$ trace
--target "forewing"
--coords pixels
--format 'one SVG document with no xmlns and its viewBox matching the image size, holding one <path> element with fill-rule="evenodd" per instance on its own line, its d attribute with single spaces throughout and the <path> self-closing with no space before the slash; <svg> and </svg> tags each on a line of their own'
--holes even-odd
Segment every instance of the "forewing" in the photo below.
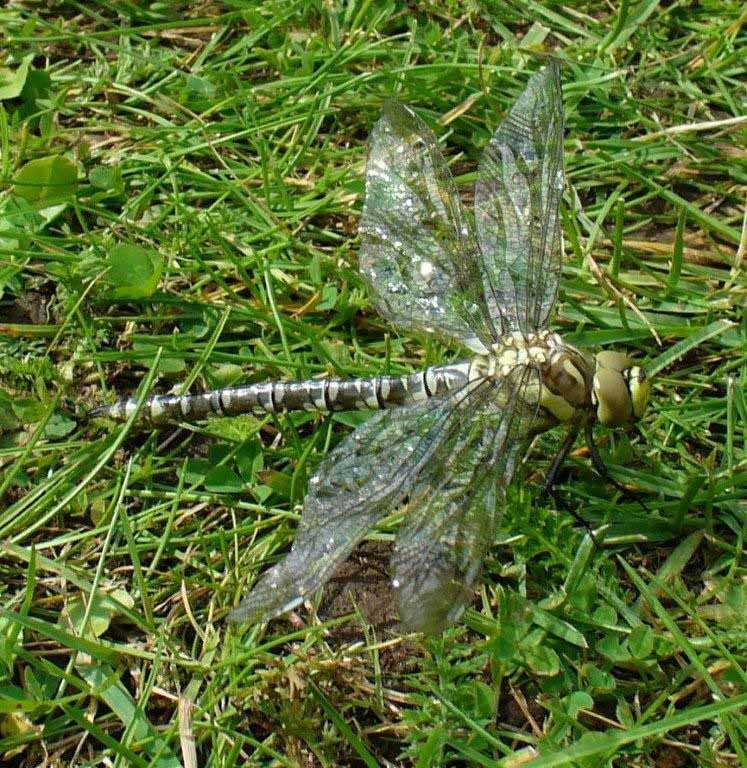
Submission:
<svg viewBox="0 0 747 768">
<path fill-rule="evenodd" d="M 324 460 L 310 481 L 302 516 L 291 551 L 285 559 L 265 572 L 252 590 L 229 618 L 238 621 L 255 621 L 267 619 L 291 609 L 324 584 L 374 524 L 383 516 L 393 511 L 416 484 L 428 483 L 437 467 L 444 462 L 465 421 L 465 410 L 471 408 L 484 397 L 486 388 L 482 381 L 474 381 L 444 396 L 397 409 L 378 412 L 341 442 Z"/>
<path fill-rule="evenodd" d="M 412 494 L 406 524 L 397 540 L 392 560 L 393 581 L 403 625 L 410 630 L 434 634 L 456 621 L 471 597 L 485 556 L 495 537 L 499 518 L 505 503 L 505 488 L 510 480 L 537 411 L 540 390 L 537 371 L 518 368 L 497 387 L 492 398 L 492 408 L 479 411 L 471 420 L 470 427 L 448 460 L 427 484 L 419 485 Z"/>
<path fill-rule="evenodd" d="M 461 344 L 483 353 L 497 334 L 485 301 L 477 245 L 471 225 L 465 216 L 451 175 L 430 129 L 408 108 L 395 102 L 387 102 L 373 131 L 366 175 L 366 192 L 361 224 L 360 269 L 380 313 L 404 330 L 430 333 Z"/>
<path fill-rule="evenodd" d="M 551 62 L 545 69 L 534 76 L 490 141 L 481 158 L 475 196 L 475 212 L 478 238 L 481 250 L 486 296 L 493 316 L 507 317 L 513 329 L 528 333 L 545 327 L 556 298 L 562 269 L 562 253 L 559 208 L 564 183 L 563 168 L 563 118 L 562 97 L 558 67 Z"/>
</svg>

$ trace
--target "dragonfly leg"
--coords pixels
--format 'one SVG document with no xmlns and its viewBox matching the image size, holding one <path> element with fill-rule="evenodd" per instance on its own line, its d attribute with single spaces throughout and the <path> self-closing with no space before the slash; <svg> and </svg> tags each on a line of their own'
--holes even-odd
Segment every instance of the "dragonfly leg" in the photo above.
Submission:
<svg viewBox="0 0 747 768">
<path fill-rule="evenodd" d="M 593 426 L 590 420 L 585 424 L 585 436 L 593 466 L 601 478 L 612 485 L 625 496 L 633 499 L 639 503 L 646 513 L 650 513 L 649 509 L 641 498 L 635 493 L 626 488 L 609 474 L 609 470 L 602 457 L 594 441 Z"/>
<path fill-rule="evenodd" d="M 555 498 L 555 488 L 561 469 L 577 438 L 580 428 L 580 424 L 573 424 L 569 430 L 561 447 L 555 457 L 549 469 L 546 477 L 544 489 L 546 493 Z"/>
<path fill-rule="evenodd" d="M 577 438 L 581 428 L 581 423 L 574 423 L 569 429 L 564 441 L 554 459 L 547 474 L 543 491 L 552 498 L 557 508 L 561 509 L 573 517 L 575 521 L 587 531 L 595 542 L 594 534 L 588 521 L 583 518 L 576 510 L 571 508 L 562 496 L 557 492 L 556 485 L 561 469 Z"/>
</svg>

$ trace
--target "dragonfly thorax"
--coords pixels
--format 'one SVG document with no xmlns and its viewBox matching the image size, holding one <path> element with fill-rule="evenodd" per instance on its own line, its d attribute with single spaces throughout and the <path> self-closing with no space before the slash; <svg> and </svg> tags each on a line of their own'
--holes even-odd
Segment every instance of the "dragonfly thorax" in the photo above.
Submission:
<svg viewBox="0 0 747 768">
<path fill-rule="evenodd" d="M 476 356 L 470 368 L 470 379 L 488 377 L 498 380 L 504 380 L 527 368 L 536 371 L 539 390 L 539 405 L 553 422 L 568 422 L 574 420 L 581 410 L 588 411 L 592 406 L 592 388 L 595 369 L 593 360 L 579 350 L 564 342 L 559 335 L 550 331 L 542 331 L 532 334 L 513 333 L 502 336 L 491 348 L 488 354 Z"/>
<path fill-rule="evenodd" d="M 531 365 L 539 367 L 545 366 L 553 355 L 563 348 L 563 341 L 559 335 L 548 331 L 541 332 L 526 335 L 520 332 L 514 332 L 503 336 L 492 346 L 491 351 L 487 356 L 492 364 L 491 374 L 506 375 L 517 365 Z"/>
<path fill-rule="evenodd" d="M 597 354 L 595 358 L 568 344 L 558 334 L 547 331 L 532 334 L 513 333 L 501 337 L 486 354 L 475 356 L 469 367 L 468 379 L 492 378 L 501 382 L 529 368 L 536 371 L 539 390 L 539 404 L 546 415 L 556 422 L 570 422 L 580 417 L 593 414 L 600 423 L 606 426 L 620 426 L 639 419 L 645 410 L 648 400 L 651 384 L 643 368 L 623 353 L 604 351 Z M 536 391 L 536 387 L 528 387 L 527 392 Z"/>
</svg>

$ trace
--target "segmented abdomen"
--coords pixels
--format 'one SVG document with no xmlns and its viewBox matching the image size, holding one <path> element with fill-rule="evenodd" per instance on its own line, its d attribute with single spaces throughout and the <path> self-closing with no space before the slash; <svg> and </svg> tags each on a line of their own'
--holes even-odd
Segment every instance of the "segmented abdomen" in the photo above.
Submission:
<svg viewBox="0 0 747 768">
<path fill-rule="evenodd" d="M 248 413 L 258 414 L 304 410 L 317 411 L 376 410 L 421 401 L 463 385 L 469 376 L 470 362 L 430 367 L 424 371 L 405 376 L 383 376 L 366 379 L 341 380 L 337 379 L 262 382 L 241 387 L 216 390 L 196 395 L 159 395 L 148 398 L 143 404 L 140 413 L 141 420 L 156 423 L 185 419 L 197 420 L 213 415 L 236 415 Z M 119 420 L 128 418 L 137 408 L 136 399 L 127 399 L 115 404 L 94 409 L 91 416 L 105 416 Z"/>
</svg>

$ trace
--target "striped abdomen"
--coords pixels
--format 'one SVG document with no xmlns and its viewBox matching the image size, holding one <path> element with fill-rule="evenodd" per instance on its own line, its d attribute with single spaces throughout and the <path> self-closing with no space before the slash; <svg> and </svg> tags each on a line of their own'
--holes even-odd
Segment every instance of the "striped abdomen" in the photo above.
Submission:
<svg viewBox="0 0 747 768">
<path fill-rule="evenodd" d="M 221 389 L 195 395 L 159 395 L 148 398 L 143 404 L 140 413 L 141 420 L 156 423 L 187 419 L 196 420 L 212 415 L 260 414 L 303 410 L 316 411 L 376 410 L 421 401 L 461 386 L 467 381 L 471 364 L 466 361 L 454 364 L 430 367 L 424 371 L 404 376 L 383 376 L 366 379 L 325 379 L 301 381 L 262 382 L 241 387 Z M 103 406 L 93 410 L 90 416 L 104 416 L 124 421 L 136 410 L 136 399 L 127 399 L 110 406 Z"/>
</svg>

